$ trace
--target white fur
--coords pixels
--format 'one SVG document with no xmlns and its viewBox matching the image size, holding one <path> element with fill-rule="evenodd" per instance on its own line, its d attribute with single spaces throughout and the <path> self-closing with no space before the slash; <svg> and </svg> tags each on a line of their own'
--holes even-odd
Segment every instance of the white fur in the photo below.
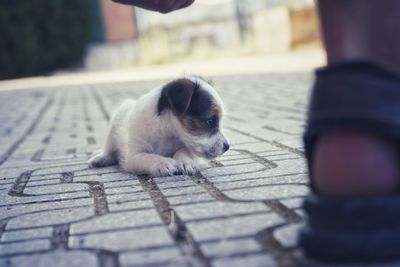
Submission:
<svg viewBox="0 0 400 267">
<path fill-rule="evenodd" d="M 162 89 L 162 85 L 136 100 L 125 100 L 116 110 L 111 119 L 109 133 L 103 150 L 93 155 L 88 164 L 92 167 L 100 167 L 112 165 L 118 162 L 125 171 L 140 174 L 149 174 L 153 176 L 162 176 L 171 175 L 175 173 L 192 174 L 198 169 L 197 161 L 199 157 L 212 158 L 220 155 L 224 152 L 223 144 L 228 142 L 221 130 L 222 120 L 218 132 L 212 136 L 193 136 L 183 128 L 178 119 L 170 109 L 157 115 L 157 105 Z M 191 81 L 197 82 L 202 88 L 210 93 L 223 111 L 223 105 L 222 101 L 213 87 L 201 79 L 190 76 Z"/>
</svg>

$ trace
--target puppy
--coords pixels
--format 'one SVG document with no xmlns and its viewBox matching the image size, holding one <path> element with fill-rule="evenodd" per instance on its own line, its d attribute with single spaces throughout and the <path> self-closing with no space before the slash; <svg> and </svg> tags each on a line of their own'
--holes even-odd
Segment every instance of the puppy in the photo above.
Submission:
<svg viewBox="0 0 400 267">
<path fill-rule="evenodd" d="M 164 176 L 176 174 L 193 174 L 198 168 L 198 158 L 212 159 L 226 152 L 229 148 L 229 144 L 222 130 L 222 119 L 224 111 L 223 104 L 221 99 L 211 84 L 198 77 L 188 77 L 175 80 L 153 90 L 136 100 L 127 100 L 118 107 L 112 117 L 110 130 L 103 150 L 94 155 L 88 162 L 90 167 L 102 167 L 119 164 L 123 170 L 137 174 L 148 174 L 154 176 Z"/>
</svg>

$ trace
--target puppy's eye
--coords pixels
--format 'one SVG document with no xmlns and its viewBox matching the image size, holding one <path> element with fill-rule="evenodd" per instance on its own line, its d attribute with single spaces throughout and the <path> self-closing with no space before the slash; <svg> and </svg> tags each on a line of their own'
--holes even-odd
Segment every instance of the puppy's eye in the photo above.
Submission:
<svg viewBox="0 0 400 267">
<path fill-rule="evenodd" d="M 216 126 L 217 122 L 216 118 L 210 118 L 212 119 L 208 119 L 207 118 L 206 123 L 209 128 L 214 128 Z"/>
</svg>

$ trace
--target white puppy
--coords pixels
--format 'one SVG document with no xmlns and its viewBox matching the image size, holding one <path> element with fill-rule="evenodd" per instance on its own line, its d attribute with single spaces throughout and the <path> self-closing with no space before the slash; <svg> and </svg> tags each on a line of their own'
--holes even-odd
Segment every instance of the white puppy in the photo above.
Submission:
<svg viewBox="0 0 400 267">
<path fill-rule="evenodd" d="M 199 77 L 189 77 L 175 80 L 153 90 L 136 100 L 127 100 L 117 109 L 112 117 L 110 130 L 103 150 L 92 157 L 89 161 L 89 167 L 103 167 L 118 164 L 126 171 L 138 174 L 149 174 L 153 176 L 163 176 L 177 174 L 193 174 L 197 168 L 196 159 L 201 158 L 212 159 L 226 152 L 229 148 L 229 144 L 222 131 L 223 103 L 214 88 L 208 83 Z"/>
</svg>

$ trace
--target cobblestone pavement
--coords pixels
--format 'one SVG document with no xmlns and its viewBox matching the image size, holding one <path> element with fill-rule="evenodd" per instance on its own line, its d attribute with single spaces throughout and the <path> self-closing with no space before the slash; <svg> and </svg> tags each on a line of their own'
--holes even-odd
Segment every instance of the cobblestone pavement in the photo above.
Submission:
<svg viewBox="0 0 400 267">
<path fill-rule="evenodd" d="M 154 177 L 138 176 L 121 172 L 115 167 L 88 169 L 86 162 L 90 153 L 100 147 L 107 130 L 107 122 L 114 106 L 124 98 L 138 96 L 158 85 L 162 81 L 154 81 L 76 86 L 25 90 L 0 93 L 0 238 L 0 266 L 98 266 L 102 267 L 149 266 L 247 266 L 298 266 L 301 260 L 296 243 L 296 234 L 303 221 L 301 202 L 308 191 L 301 139 L 306 103 L 312 75 L 306 74 L 276 74 L 216 77 L 214 81 L 228 109 L 225 125 L 226 133 L 232 143 L 230 151 L 193 176 Z"/>
</svg>

